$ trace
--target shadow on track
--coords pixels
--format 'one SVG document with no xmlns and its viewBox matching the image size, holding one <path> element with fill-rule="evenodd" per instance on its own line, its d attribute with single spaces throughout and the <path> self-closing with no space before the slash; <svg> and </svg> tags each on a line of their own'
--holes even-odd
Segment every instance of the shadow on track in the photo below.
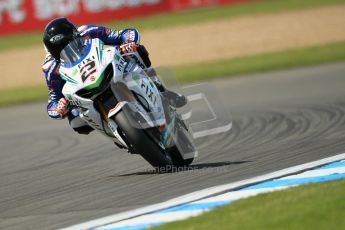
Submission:
<svg viewBox="0 0 345 230">
<path fill-rule="evenodd" d="M 138 175 L 146 175 L 165 174 L 174 173 L 187 171 L 202 170 L 209 169 L 213 169 L 231 165 L 235 165 L 247 163 L 252 162 L 250 161 L 236 161 L 232 162 L 228 161 L 223 161 L 225 162 L 220 162 L 204 163 L 196 164 L 185 167 L 172 167 L 165 169 L 157 169 L 159 170 L 151 169 L 139 172 L 124 174 L 113 176 L 110 177 L 118 177 L 116 176 L 124 177 Z"/>
</svg>

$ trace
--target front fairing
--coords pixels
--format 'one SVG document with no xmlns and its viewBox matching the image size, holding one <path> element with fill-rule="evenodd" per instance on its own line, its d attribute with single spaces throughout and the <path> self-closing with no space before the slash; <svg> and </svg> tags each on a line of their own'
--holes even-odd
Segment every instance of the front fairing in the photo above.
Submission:
<svg viewBox="0 0 345 230">
<path fill-rule="evenodd" d="M 111 60 L 107 63 L 103 57 L 103 44 L 100 40 L 96 39 L 82 39 L 81 37 L 82 41 L 76 40 L 68 45 L 66 47 L 61 53 L 61 66 L 59 70 L 61 76 L 66 82 L 66 83 L 70 84 L 70 88 L 74 88 L 75 90 L 86 89 L 91 89 L 97 87 L 100 83 L 104 77 L 103 72 L 105 68 L 111 61 Z M 82 47 L 78 47 L 77 43 Z"/>
<path fill-rule="evenodd" d="M 59 70 L 60 75 L 66 82 L 62 91 L 64 96 L 73 103 L 78 95 L 75 93 L 83 91 L 91 91 L 98 88 L 104 81 L 106 77 L 112 77 L 118 75 L 122 75 L 124 71 L 124 68 L 117 67 L 124 62 L 121 56 L 120 51 L 115 47 L 104 48 L 104 43 L 99 39 L 77 38 L 80 40 L 76 40 L 67 45 L 61 53 L 61 66 Z M 111 76 L 106 76 L 107 70 L 111 69 Z"/>
</svg>

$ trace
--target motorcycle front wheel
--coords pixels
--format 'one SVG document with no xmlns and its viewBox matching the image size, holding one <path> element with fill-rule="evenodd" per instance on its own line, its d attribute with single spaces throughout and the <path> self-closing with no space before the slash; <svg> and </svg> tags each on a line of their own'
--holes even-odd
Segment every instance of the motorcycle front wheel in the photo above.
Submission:
<svg viewBox="0 0 345 230">
<path fill-rule="evenodd" d="M 114 120 L 122 132 L 127 142 L 135 152 L 139 154 L 152 166 L 157 169 L 163 169 L 169 166 L 173 165 L 173 163 L 169 156 L 167 156 L 164 152 L 151 138 L 143 129 L 138 129 L 132 126 L 126 116 L 124 111 L 120 111 L 114 118 Z"/>
</svg>

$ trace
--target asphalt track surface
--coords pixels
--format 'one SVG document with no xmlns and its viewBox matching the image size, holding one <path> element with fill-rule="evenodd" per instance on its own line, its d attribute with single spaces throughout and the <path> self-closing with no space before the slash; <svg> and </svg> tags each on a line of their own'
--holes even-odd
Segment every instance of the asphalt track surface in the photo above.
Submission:
<svg viewBox="0 0 345 230">
<path fill-rule="evenodd" d="M 200 155 L 189 170 L 172 173 L 160 174 L 153 173 L 149 165 L 140 157 L 118 149 L 104 137 L 96 133 L 85 136 L 75 134 L 70 128 L 66 121 L 56 121 L 49 119 L 45 112 L 45 103 L 0 109 L 0 229 L 55 229 L 159 202 L 194 191 L 208 187 L 236 181 L 345 152 L 345 62 L 308 68 L 254 75 L 233 79 L 216 80 L 212 84 L 224 100 L 224 107 L 232 113 L 233 127 L 230 132 L 196 140 Z"/>
</svg>

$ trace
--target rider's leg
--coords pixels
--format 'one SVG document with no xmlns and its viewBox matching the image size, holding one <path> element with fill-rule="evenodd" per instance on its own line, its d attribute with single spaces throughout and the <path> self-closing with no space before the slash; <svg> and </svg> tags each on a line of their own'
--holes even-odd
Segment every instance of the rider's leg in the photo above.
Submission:
<svg viewBox="0 0 345 230">
<path fill-rule="evenodd" d="M 146 70 L 147 75 L 150 77 L 155 84 L 157 88 L 158 88 L 160 92 L 164 93 L 164 96 L 169 100 L 169 104 L 177 108 L 183 107 L 183 106 L 187 104 L 187 100 L 185 96 L 176 92 L 169 90 L 165 87 L 157 76 L 156 71 L 151 67 Z"/>
<path fill-rule="evenodd" d="M 90 133 L 90 132 L 94 130 L 91 126 L 88 125 L 86 121 L 82 120 L 79 116 L 79 113 L 77 109 L 74 108 L 69 112 L 68 117 L 69 123 L 73 130 L 80 134 L 86 134 L 86 135 Z"/>
<path fill-rule="evenodd" d="M 148 76 L 152 79 L 155 84 L 160 91 L 160 92 L 164 92 L 164 95 L 168 98 L 170 105 L 171 105 L 178 108 L 183 106 L 187 104 L 187 101 L 185 96 L 181 94 L 168 90 L 162 83 L 158 77 L 156 71 L 151 66 L 151 62 L 149 58 L 149 54 L 145 47 L 142 45 L 140 45 L 137 50 L 140 56 L 144 63 L 147 68 L 146 72 Z"/>
</svg>

